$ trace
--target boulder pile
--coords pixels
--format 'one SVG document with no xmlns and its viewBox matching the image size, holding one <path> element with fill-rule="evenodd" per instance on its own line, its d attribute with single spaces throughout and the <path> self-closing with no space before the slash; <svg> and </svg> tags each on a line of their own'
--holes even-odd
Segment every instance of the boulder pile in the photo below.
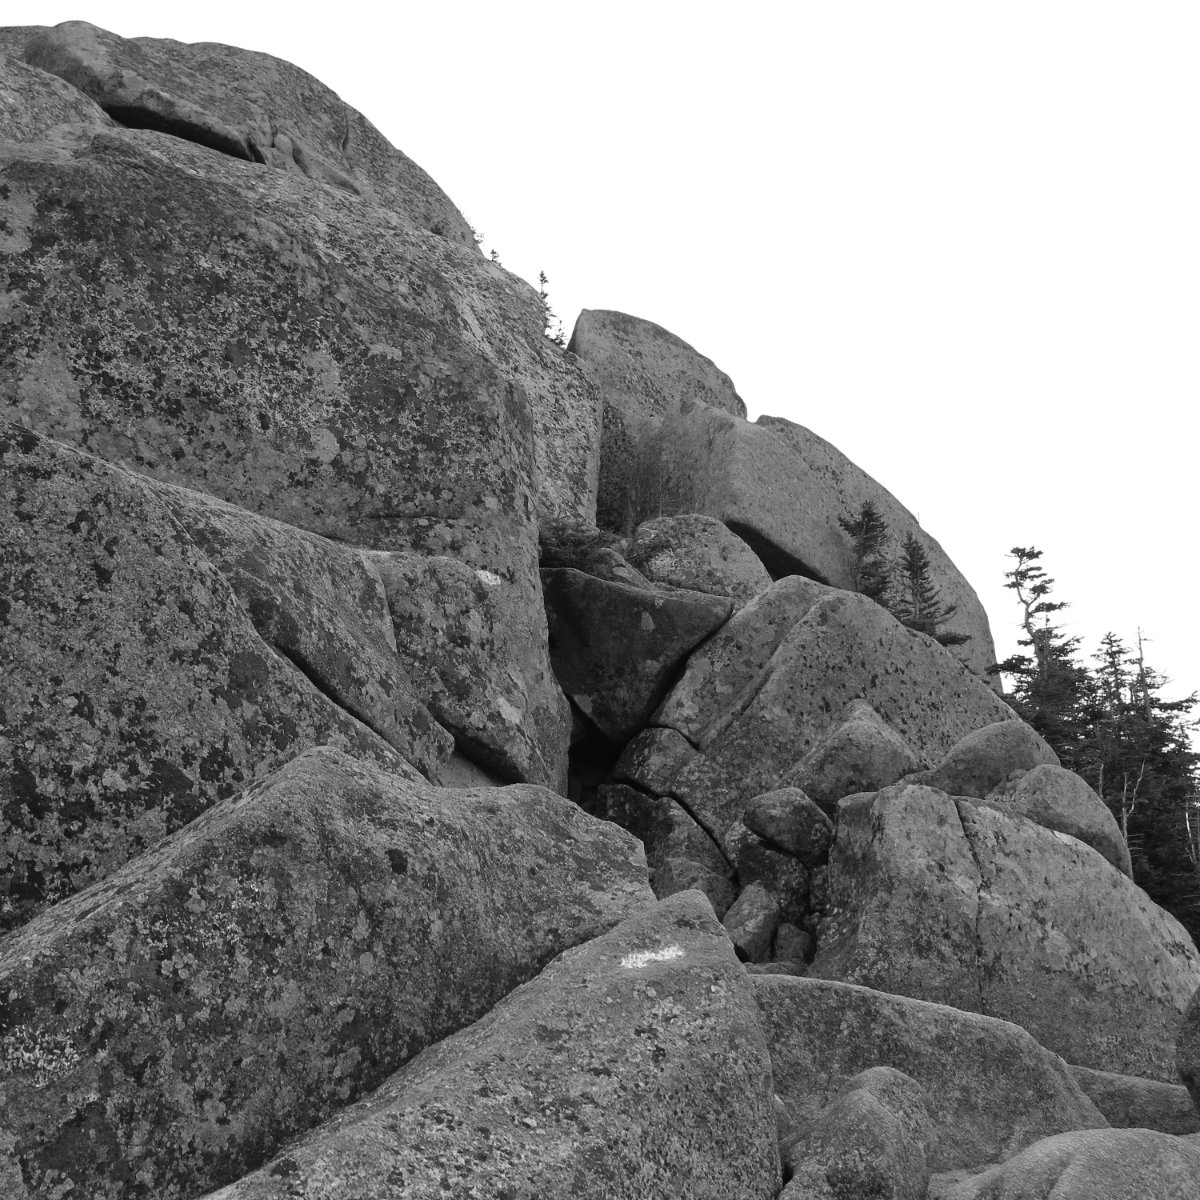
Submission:
<svg viewBox="0 0 1200 1200">
<path fill-rule="evenodd" d="M 729 376 L 666 329 L 620 312 L 584 311 L 565 350 L 546 337 L 536 292 L 479 253 L 464 218 L 431 178 L 311 75 L 260 52 L 115 35 L 74 22 L 0 30 L 0 1196 L 14 1200 L 499 1197 L 737 1200 L 1184 1198 L 1200 1196 L 1200 955 L 1184 929 L 1131 882 L 1129 851 L 1109 810 L 997 694 L 988 621 L 968 582 L 898 500 L 813 432 L 775 417 L 751 422 Z M 960 644 L 943 646 L 852 590 L 855 548 L 841 521 L 867 502 L 923 547 Z"/>
</svg>

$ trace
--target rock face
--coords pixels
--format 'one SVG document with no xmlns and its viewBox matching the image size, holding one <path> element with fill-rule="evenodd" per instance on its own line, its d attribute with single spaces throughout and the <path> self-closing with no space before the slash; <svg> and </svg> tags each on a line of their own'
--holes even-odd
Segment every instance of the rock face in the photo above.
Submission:
<svg viewBox="0 0 1200 1200">
<path fill-rule="evenodd" d="M 813 976 L 846 980 L 1019 1022 L 1046 1047 L 1083 1066 L 1175 1082 L 1171 1054 L 1186 1003 L 1200 982 L 1200 957 L 1184 929 L 1087 845 L 1033 823 L 918 785 L 897 785 L 879 793 L 849 798 L 839 806 L 838 833 L 830 863 L 828 919 L 822 928 L 821 949 L 811 968 Z"/>
<path fill-rule="evenodd" d="M 473 1020 L 562 949 L 596 936 L 650 903 L 639 850 L 630 836 L 536 786 L 443 793 L 323 748 L 300 756 L 267 780 L 214 808 L 125 868 L 26 925 L 2 944 L 0 990 L 7 1000 L 0 1075 L 12 1154 L 34 1195 L 127 1196 L 129 1180 L 163 1198 L 192 1196 L 252 1169 L 285 1140 L 368 1091 L 418 1051 Z"/>
<path fill-rule="evenodd" d="M 316 79 L 263 53 L 120 36 L 71 22 L 0 30 L 0 1197 L 27 1200 L 238 1198 L 436 1196 L 860 1200 L 941 1195 L 1061 1196 L 1100 1179 L 1112 1155 L 1080 1132 L 1118 1124 L 1121 1153 L 1164 1194 L 1191 1171 L 1196 1081 L 1200 954 L 1130 880 L 1128 850 L 1104 804 L 996 694 L 983 609 L 952 563 L 890 494 L 808 429 L 768 416 L 752 424 L 729 376 L 673 333 L 616 312 L 583 312 L 568 352 L 546 337 L 538 293 L 478 252 L 472 230 L 435 182 Z M 895 543 L 915 536 L 965 645 L 949 651 L 853 591 L 853 545 L 841 522 L 872 502 Z"/>
<path fill-rule="evenodd" d="M 847 984 L 806 978 L 758 976 L 754 985 L 771 1050 L 775 1087 L 787 1110 L 786 1128 L 799 1134 L 812 1128 L 819 1115 L 859 1072 L 879 1066 L 892 1068 L 914 1079 L 925 1091 L 927 1111 L 936 1134 L 926 1153 L 931 1170 L 946 1171 L 1006 1158 L 1039 1139 L 1065 1130 L 1104 1127 L 1105 1121 L 1075 1082 L 1060 1059 L 1039 1046 L 1023 1029 L 1006 1022 Z"/>
<path fill-rule="evenodd" d="M 1176 1049 L 1176 1064 L 1178 1077 L 1188 1089 L 1198 1112 L 1200 1112 L 1200 986 L 1188 1003 L 1180 1029 Z"/>
<path fill-rule="evenodd" d="M 394 1196 L 398 1187 L 411 1198 L 463 1194 L 667 1200 L 671 1198 L 774 1200 L 779 1180 L 770 1062 L 750 984 L 703 898 L 686 892 L 562 957 L 477 1023 L 418 1057 L 365 1101 L 289 1149 L 268 1167 L 213 1195 L 214 1200 L 264 1200 L 268 1197 L 322 1197 L 347 1190 L 363 1200 Z"/>
</svg>

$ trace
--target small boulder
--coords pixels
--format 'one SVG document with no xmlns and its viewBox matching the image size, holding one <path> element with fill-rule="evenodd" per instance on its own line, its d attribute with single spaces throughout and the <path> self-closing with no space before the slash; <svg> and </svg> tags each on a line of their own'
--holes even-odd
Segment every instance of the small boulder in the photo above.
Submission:
<svg viewBox="0 0 1200 1200">
<path fill-rule="evenodd" d="M 722 843 L 726 855 L 735 868 L 739 883 L 744 888 L 752 883 L 762 883 L 778 903 L 782 918 L 799 926 L 806 921 L 810 907 L 810 878 L 808 869 L 796 858 L 772 848 L 740 822 L 730 827 Z"/>
<path fill-rule="evenodd" d="M 656 872 L 668 858 L 676 857 L 689 859 L 720 875 L 728 874 L 728 864 L 720 847 L 677 801 L 671 798 L 654 796 L 627 785 L 607 784 L 598 788 L 596 806 L 597 814 L 633 833 L 644 844 L 648 866 Z"/>
<path fill-rule="evenodd" d="M 646 520 L 635 529 L 628 551 L 629 562 L 652 582 L 719 595 L 732 597 L 738 610 L 772 584 L 771 577 L 757 556 L 745 542 L 715 518 L 698 514 L 677 515 Z"/>
<path fill-rule="evenodd" d="M 855 699 L 841 713 L 841 722 L 810 750 L 806 756 L 782 777 L 781 784 L 802 788 L 827 814 L 835 813 L 838 800 L 853 793 L 878 791 L 917 770 L 920 762 L 911 747 L 865 700 Z"/>
<path fill-rule="evenodd" d="M 1058 766 L 1044 763 L 986 793 L 984 803 L 999 810 L 1031 820 L 1045 828 L 1068 834 L 1093 847 L 1124 874 L 1132 878 L 1132 868 L 1129 849 L 1111 810 L 1081 777 Z"/>
<path fill-rule="evenodd" d="M 992 723 L 972 731 L 957 742 L 933 770 L 910 776 L 908 781 L 928 785 L 951 795 L 981 798 L 1041 764 L 1059 767 L 1058 757 L 1049 745 L 1028 725 L 1021 721 L 1009 719 Z"/>
<path fill-rule="evenodd" d="M 773 939 L 780 922 L 780 905 L 762 883 L 754 882 L 744 889 L 724 916 L 722 922 L 741 960 L 752 963 L 765 961 Z"/>
<path fill-rule="evenodd" d="M 637 734 L 625 748 L 613 770 L 613 778 L 618 781 L 633 784 L 645 791 L 661 795 L 669 792 L 671 782 L 682 768 L 697 757 L 696 749 L 677 730 L 651 726 Z"/>
<path fill-rule="evenodd" d="M 766 793 L 750 801 L 743 818 L 743 824 L 771 846 L 797 858 L 805 867 L 814 868 L 827 861 L 834 832 L 833 822 L 800 788 L 787 787 Z"/>
<path fill-rule="evenodd" d="M 825 1182 L 832 1196 L 870 1197 L 874 1200 L 925 1200 L 930 1173 L 928 1158 L 937 1136 L 928 1111 L 926 1091 L 917 1081 L 893 1067 L 881 1066 L 868 1069 L 849 1079 L 841 1093 L 818 1114 L 814 1122 L 783 1149 L 784 1176 L 800 1176 L 792 1187 L 785 1190 L 780 1200 L 799 1200 L 809 1194 L 803 1188 Z"/>
</svg>

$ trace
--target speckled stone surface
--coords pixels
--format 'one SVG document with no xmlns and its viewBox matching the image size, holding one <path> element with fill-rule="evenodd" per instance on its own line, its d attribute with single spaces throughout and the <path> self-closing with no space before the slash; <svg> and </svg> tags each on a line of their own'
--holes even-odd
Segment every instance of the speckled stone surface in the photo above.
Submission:
<svg viewBox="0 0 1200 1200">
<path fill-rule="evenodd" d="M 76 1200 L 190 1197 L 252 1169 L 285 1141 L 376 1086 L 413 1054 L 478 1017 L 555 955 L 653 904 L 640 847 L 631 836 L 541 788 L 528 785 L 455 791 L 413 782 L 331 749 L 315 749 L 208 813 L 101 883 L 46 912 L 0 943 L 0 1095 L 4 1100 L 0 1157 L 22 1169 L 30 1196 Z"/>
<path fill-rule="evenodd" d="M 780 1185 L 769 1059 L 750 984 L 704 897 L 686 891 L 623 923 L 610 933 L 564 954 L 474 1025 L 422 1054 L 369 1097 L 278 1156 L 269 1166 L 214 1195 L 213 1200 L 354 1196 L 358 1200 L 460 1196 L 601 1200 L 774 1200 Z"/>
</svg>

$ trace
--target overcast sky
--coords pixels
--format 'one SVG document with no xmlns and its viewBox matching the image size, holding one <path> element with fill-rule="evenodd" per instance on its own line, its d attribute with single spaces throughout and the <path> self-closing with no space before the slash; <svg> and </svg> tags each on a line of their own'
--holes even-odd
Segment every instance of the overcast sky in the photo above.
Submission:
<svg viewBox="0 0 1200 1200">
<path fill-rule="evenodd" d="M 789 417 L 830 440 L 911 508 L 974 584 L 990 614 L 1000 656 L 1015 650 L 1017 606 L 1002 586 L 1009 547 L 1036 544 L 1069 609 L 1063 620 L 1089 647 L 1110 627 L 1131 642 L 1142 627 L 1149 661 L 1174 679 L 1173 694 L 1200 688 L 1195 530 L 1200 262 L 1200 7 L 1193 2 L 918 1 L 720 4 L 611 0 L 606 5 L 513 1 L 268 6 L 212 0 L 201 5 L 5 0 L 0 21 L 22 25 L 84 18 L 123 35 L 218 41 L 266 51 L 301 65 L 339 92 L 440 183 L 508 268 L 534 282 L 540 269 L 568 333 L 580 308 L 614 308 L 661 323 L 729 372 L 752 413 Z"/>
</svg>

